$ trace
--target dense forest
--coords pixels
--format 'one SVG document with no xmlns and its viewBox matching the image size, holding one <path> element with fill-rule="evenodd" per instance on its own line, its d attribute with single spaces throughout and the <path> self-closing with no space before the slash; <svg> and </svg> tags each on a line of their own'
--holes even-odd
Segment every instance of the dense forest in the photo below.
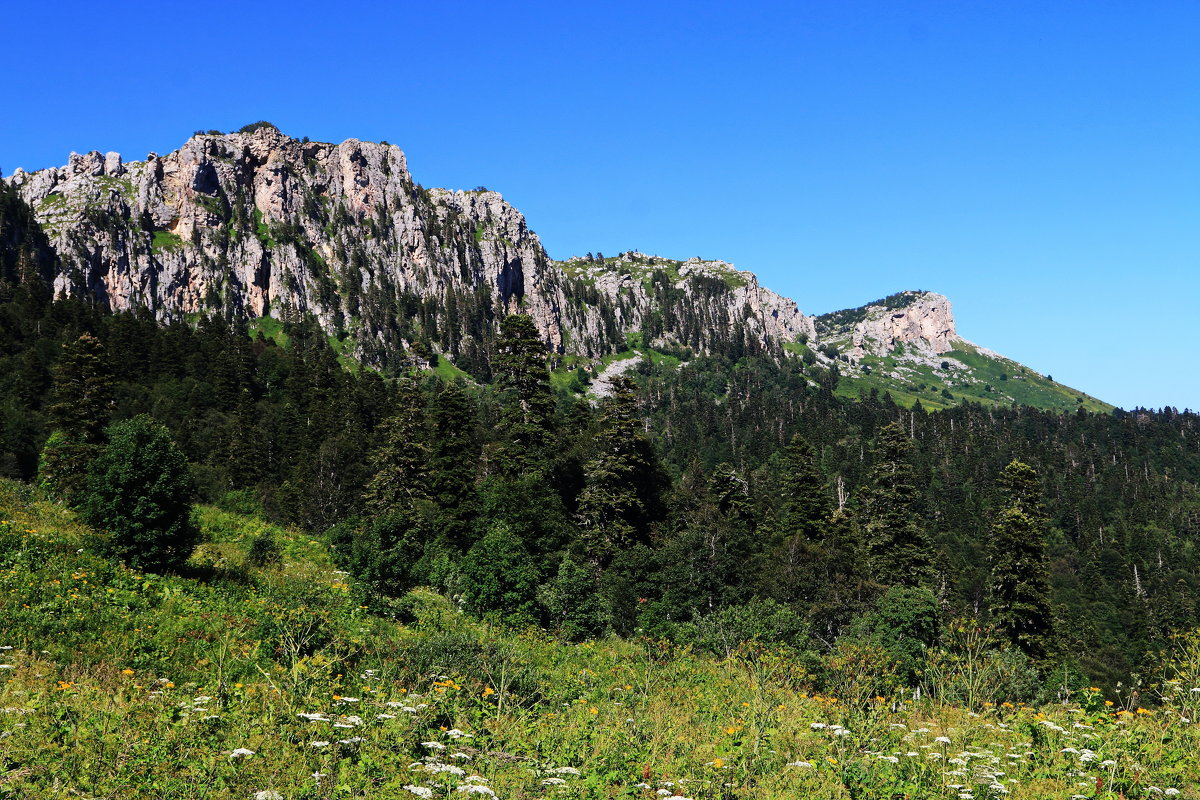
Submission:
<svg viewBox="0 0 1200 800">
<path fill-rule="evenodd" d="M 725 652 L 750 639 L 780 643 L 815 658 L 864 642 L 878 649 L 881 677 L 903 686 L 928 667 L 921 654 L 958 625 L 981 629 L 1014 697 L 1032 697 L 1061 685 L 1129 681 L 1173 632 L 1195 626 L 1200 608 L 1200 417 L 1173 409 L 1057 414 L 1026 407 L 997 409 L 968 404 L 938 413 L 899 407 L 886 395 L 851 401 L 836 397 L 836 369 L 814 387 L 797 360 L 735 350 L 694 357 L 679 366 L 645 361 L 597 405 L 551 386 L 547 350 L 527 316 L 506 316 L 467 381 L 396 363 L 386 374 L 345 361 L 312 319 L 287 320 L 279 337 L 252 336 L 245 321 L 214 317 L 162 324 L 146 313 L 111 313 L 85 299 L 52 299 L 53 255 L 27 209 L 7 191 L 0 194 L 0 475 L 29 482 L 91 514 L 99 514 L 96 484 L 119 468 L 116 448 L 179 447 L 198 501 L 295 525 L 330 542 L 343 566 L 369 588 L 371 604 L 403 617 L 408 590 L 426 585 L 455 598 L 466 610 L 511 626 L 541 625 L 569 639 L 645 635 Z M 137 437 L 117 423 L 150 418 L 169 431 L 171 443 Z"/>
</svg>

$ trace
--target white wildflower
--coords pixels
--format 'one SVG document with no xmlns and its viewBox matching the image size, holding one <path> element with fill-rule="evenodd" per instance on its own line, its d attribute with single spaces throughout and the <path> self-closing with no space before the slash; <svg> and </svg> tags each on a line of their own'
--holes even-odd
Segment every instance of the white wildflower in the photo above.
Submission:
<svg viewBox="0 0 1200 800">
<path fill-rule="evenodd" d="M 461 777 L 466 774 L 465 770 L 453 765 L 443 764 L 430 764 L 425 766 L 426 771 L 434 773 L 447 773 Z"/>
<path fill-rule="evenodd" d="M 563 785 L 567 783 L 567 781 L 561 778 L 554 777 L 543 779 L 541 782 L 542 785 L 550 786 Z"/>
<path fill-rule="evenodd" d="M 421 798 L 428 800 L 433 797 L 433 790 L 429 787 L 410 785 L 405 785 L 403 788 L 413 794 Z"/>
<path fill-rule="evenodd" d="M 472 738 L 471 734 L 465 732 L 456 728 L 446 731 L 446 735 L 453 739 Z"/>
<path fill-rule="evenodd" d="M 488 782 L 488 780 L 482 776 L 478 775 L 470 775 L 465 778 L 465 781 L 469 783 L 483 784 Z"/>
<path fill-rule="evenodd" d="M 812 763 L 802 760 L 798 760 L 793 762 L 789 762 L 787 766 L 792 766 L 804 768 L 813 768 L 814 765 Z"/>
<path fill-rule="evenodd" d="M 452 759 L 465 760 L 471 760 L 471 756 L 465 753 L 461 752 L 456 752 L 448 756 Z"/>
<path fill-rule="evenodd" d="M 951 741 L 948 737 L 944 736 L 937 736 L 934 741 L 937 743 L 945 744 L 947 745 L 951 743 Z"/>
<path fill-rule="evenodd" d="M 320 712 L 303 712 L 297 715 L 310 721 L 328 721 L 328 717 Z"/>
<path fill-rule="evenodd" d="M 277 791 L 271 790 L 264 790 L 255 793 L 254 800 L 284 800 L 282 794 Z"/>
<path fill-rule="evenodd" d="M 474 784 L 465 784 L 459 786 L 457 791 L 469 794 L 481 794 L 491 797 L 495 797 L 495 793 L 490 787 Z"/>
<path fill-rule="evenodd" d="M 236 748 L 230 754 L 229 758 L 234 759 L 247 758 L 253 755 L 255 751 L 245 748 Z"/>
<path fill-rule="evenodd" d="M 580 771 L 574 767 L 566 766 L 556 768 L 549 770 L 552 772 L 561 775 L 573 775 L 577 776 L 580 775 Z"/>
<path fill-rule="evenodd" d="M 446 749 L 446 745 L 442 743 L 434 741 L 427 741 L 420 744 L 427 748 L 440 751 Z"/>
<path fill-rule="evenodd" d="M 312 741 L 311 746 L 315 748 L 321 748 L 328 747 L 331 743 L 328 741 Z"/>
<path fill-rule="evenodd" d="M 825 728 L 828 726 L 824 723 L 820 722 L 814 722 L 809 724 L 812 730 L 820 730 Z"/>
</svg>

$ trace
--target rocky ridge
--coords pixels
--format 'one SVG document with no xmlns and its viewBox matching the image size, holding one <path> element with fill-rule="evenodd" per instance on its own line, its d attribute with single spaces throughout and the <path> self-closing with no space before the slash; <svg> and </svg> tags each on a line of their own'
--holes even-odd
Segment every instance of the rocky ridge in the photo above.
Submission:
<svg viewBox="0 0 1200 800">
<path fill-rule="evenodd" d="M 399 147 L 350 139 L 338 144 L 296 140 L 263 123 L 252 130 L 227 134 L 195 134 L 177 151 L 126 163 L 118 153 L 71 154 L 66 166 L 29 173 L 19 169 L 7 179 L 34 211 L 63 265 L 53 282 L 58 295 L 92 294 L 116 311 L 145 306 L 161 319 L 188 318 L 211 312 L 244 319 L 313 315 L 330 334 L 350 342 L 356 356 L 383 365 L 403 354 L 436 352 L 469 361 L 487 350 L 500 314 L 528 312 L 553 351 L 592 358 L 623 349 L 632 334 L 650 346 L 691 348 L 695 352 L 784 352 L 784 344 L 825 337 L 818 319 L 805 315 L 795 302 L 761 286 L 755 276 L 721 261 L 675 260 L 631 252 L 612 259 L 551 260 L 523 216 L 496 192 L 425 189 L 414 181 Z M 939 295 L 923 295 L 898 313 L 866 315 L 855 330 L 851 358 L 909 341 L 936 355 L 956 338 L 949 303 Z"/>
</svg>

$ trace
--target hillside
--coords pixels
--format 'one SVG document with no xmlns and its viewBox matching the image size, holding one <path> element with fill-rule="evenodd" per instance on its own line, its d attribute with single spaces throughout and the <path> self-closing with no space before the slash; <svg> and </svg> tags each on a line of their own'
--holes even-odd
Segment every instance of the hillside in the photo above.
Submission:
<svg viewBox="0 0 1200 800">
<path fill-rule="evenodd" d="M 495 796 L 503 798 L 729 798 L 1059 797 L 1196 798 L 1199 782 L 1195 642 L 1185 641 L 1155 674 L 1168 680 L 1140 697 L 1069 684 L 1049 691 L 1054 702 L 1038 707 L 1005 700 L 1009 678 L 976 669 L 987 665 L 966 628 L 940 646 L 919 702 L 897 690 L 870 645 L 848 646 L 821 658 L 737 638 L 740 623 L 731 617 L 702 631 L 691 648 L 645 638 L 569 645 L 535 629 L 508 631 L 463 614 L 452 601 L 422 589 L 385 606 L 334 566 L 325 541 L 210 506 L 197 510 L 206 539 L 182 577 L 141 574 L 91 554 L 98 536 L 21 485 L 0 480 L 0 612 L 5 620 L 0 656 L 0 797 L 195 800 Z M 282 545 L 279 563 L 254 566 L 251 543 L 265 535 Z"/>
<path fill-rule="evenodd" d="M 293 139 L 265 122 L 232 133 L 198 132 L 177 151 L 127 162 L 117 153 L 72 154 L 66 166 L 29 173 L 19 169 L 5 180 L 31 208 L 59 262 L 42 268 L 57 295 L 94 296 L 113 311 L 147 308 L 158 320 L 194 320 L 213 313 L 235 320 L 315 318 L 345 358 L 394 372 L 412 364 L 445 361 L 486 382 L 499 318 L 517 311 L 530 315 L 558 362 L 561 384 L 577 390 L 615 359 L 635 354 L 679 360 L 695 355 L 798 357 L 821 370 L 837 365 L 844 379 L 838 391 L 849 398 L 886 390 L 901 404 L 940 408 L 969 400 L 991 405 L 1018 403 L 1056 410 L 1111 411 L 1111 407 L 957 337 L 948 300 L 940 295 L 907 291 L 875 305 L 814 317 L 727 262 L 694 258 L 683 261 L 635 252 L 552 261 L 522 215 L 494 191 L 427 189 L 415 181 L 398 146 L 350 140 L 335 144 Z M 888 319 L 918 311 L 929 312 L 923 324 Z"/>
</svg>

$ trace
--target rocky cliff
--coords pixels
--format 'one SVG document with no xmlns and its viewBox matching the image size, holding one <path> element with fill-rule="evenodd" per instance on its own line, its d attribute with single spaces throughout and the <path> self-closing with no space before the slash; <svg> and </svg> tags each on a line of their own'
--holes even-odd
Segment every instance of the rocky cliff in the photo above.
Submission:
<svg viewBox="0 0 1200 800">
<path fill-rule="evenodd" d="M 18 169 L 8 180 L 33 209 L 63 264 L 53 283 L 58 294 L 90 293 L 117 310 L 143 305 L 163 320 L 217 312 L 238 318 L 313 314 L 330 334 L 349 340 L 360 357 L 376 363 L 411 348 L 476 358 L 487 345 L 501 313 L 529 313 L 554 351 L 596 356 L 623 347 L 630 333 L 662 345 L 683 345 L 705 352 L 721 347 L 770 349 L 816 329 L 795 303 L 761 287 L 753 276 L 721 262 L 673 261 L 632 253 L 610 260 L 552 262 L 522 216 L 495 192 L 425 189 L 413 181 L 399 147 L 353 140 L 335 144 L 296 140 L 265 124 L 249 132 L 195 135 L 175 152 L 126 163 L 117 153 L 72 154 L 66 166 L 29 173 Z"/>
</svg>

